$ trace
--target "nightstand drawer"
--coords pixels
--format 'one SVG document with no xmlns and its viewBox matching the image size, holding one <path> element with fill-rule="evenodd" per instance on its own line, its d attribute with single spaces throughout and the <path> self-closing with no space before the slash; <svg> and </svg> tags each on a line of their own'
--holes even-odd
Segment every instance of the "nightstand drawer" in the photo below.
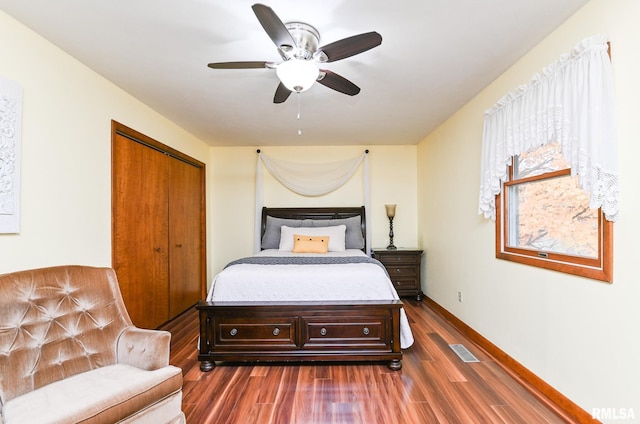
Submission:
<svg viewBox="0 0 640 424">
<path fill-rule="evenodd" d="M 419 284 L 417 279 L 392 279 L 392 282 L 394 286 L 397 290 L 415 290 L 418 288 L 418 284 Z"/>
<path fill-rule="evenodd" d="M 417 277 L 419 274 L 419 267 L 414 265 L 408 265 L 410 266 L 403 265 L 385 264 L 385 269 L 386 267 L 388 273 L 392 280 L 397 277 Z"/>
<path fill-rule="evenodd" d="M 384 254 L 376 253 L 376 258 L 381 262 L 386 265 L 403 264 L 418 264 L 420 261 L 420 256 L 416 254 L 410 255 L 402 255 Z"/>
</svg>

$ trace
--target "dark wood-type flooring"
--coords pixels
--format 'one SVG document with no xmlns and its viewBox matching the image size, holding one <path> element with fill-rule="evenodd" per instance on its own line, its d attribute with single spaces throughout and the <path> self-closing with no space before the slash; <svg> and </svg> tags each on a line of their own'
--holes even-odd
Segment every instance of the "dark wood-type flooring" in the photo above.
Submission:
<svg viewBox="0 0 640 424">
<path fill-rule="evenodd" d="M 547 402 L 501 366 L 483 350 L 475 345 L 423 302 L 403 298 L 415 340 L 413 347 L 404 351 L 402 371 L 391 371 L 382 363 L 367 364 L 331 363 L 220 364 L 210 373 L 200 372 L 197 358 L 198 320 L 197 311 L 192 308 L 161 328 L 172 332 L 171 363 L 183 369 L 183 408 L 188 424 L 215 423 L 259 423 L 295 423 L 306 424 L 329 423 L 402 424 L 425 423 L 572 423 Z M 464 362 L 450 349 L 449 344 L 462 344 L 481 362 Z"/>
</svg>

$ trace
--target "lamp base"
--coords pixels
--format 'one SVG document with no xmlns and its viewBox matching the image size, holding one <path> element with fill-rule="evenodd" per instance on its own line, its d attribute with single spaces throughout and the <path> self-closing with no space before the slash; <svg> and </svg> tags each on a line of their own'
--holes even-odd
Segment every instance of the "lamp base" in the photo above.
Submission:
<svg viewBox="0 0 640 424">
<path fill-rule="evenodd" d="M 389 216 L 389 228 L 390 226 L 389 235 L 389 244 L 386 249 L 389 250 L 396 250 L 397 248 L 393 243 L 394 234 L 393 229 L 393 216 Z"/>
</svg>

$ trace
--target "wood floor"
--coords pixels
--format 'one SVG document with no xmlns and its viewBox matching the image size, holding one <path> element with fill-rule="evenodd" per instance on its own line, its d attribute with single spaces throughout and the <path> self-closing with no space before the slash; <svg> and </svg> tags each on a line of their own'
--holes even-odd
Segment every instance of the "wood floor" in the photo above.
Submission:
<svg viewBox="0 0 640 424">
<path fill-rule="evenodd" d="M 318 363 L 305 365 L 293 364 L 220 364 L 210 373 L 200 372 L 197 358 L 198 318 L 194 308 L 161 327 L 172 333 L 171 363 L 183 369 L 183 408 L 188 424 L 220 423 L 299 424 L 333 423 L 399 424 L 428 423 L 571 423 L 494 361 L 490 356 L 462 335 L 423 302 L 403 298 L 415 340 L 414 346 L 404 351 L 402 371 L 391 371 L 383 364 Z M 448 345 L 462 343 L 480 362 L 463 362 Z"/>
</svg>

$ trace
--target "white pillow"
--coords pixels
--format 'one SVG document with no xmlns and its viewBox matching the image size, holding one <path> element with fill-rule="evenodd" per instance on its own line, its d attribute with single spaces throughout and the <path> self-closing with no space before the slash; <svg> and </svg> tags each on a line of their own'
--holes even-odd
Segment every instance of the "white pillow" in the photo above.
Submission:
<svg viewBox="0 0 640 424">
<path fill-rule="evenodd" d="M 290 227 L 283 225 L 281 228 L 281 235 L 279 247 L 279 251 L 292 251 L 294 243 L 294 234 L 313 236 L 329 236 L 328 251 L 345 251 L 345 239 L 346 225 L 341 225 L 326 227 Z"/>
</svg>

